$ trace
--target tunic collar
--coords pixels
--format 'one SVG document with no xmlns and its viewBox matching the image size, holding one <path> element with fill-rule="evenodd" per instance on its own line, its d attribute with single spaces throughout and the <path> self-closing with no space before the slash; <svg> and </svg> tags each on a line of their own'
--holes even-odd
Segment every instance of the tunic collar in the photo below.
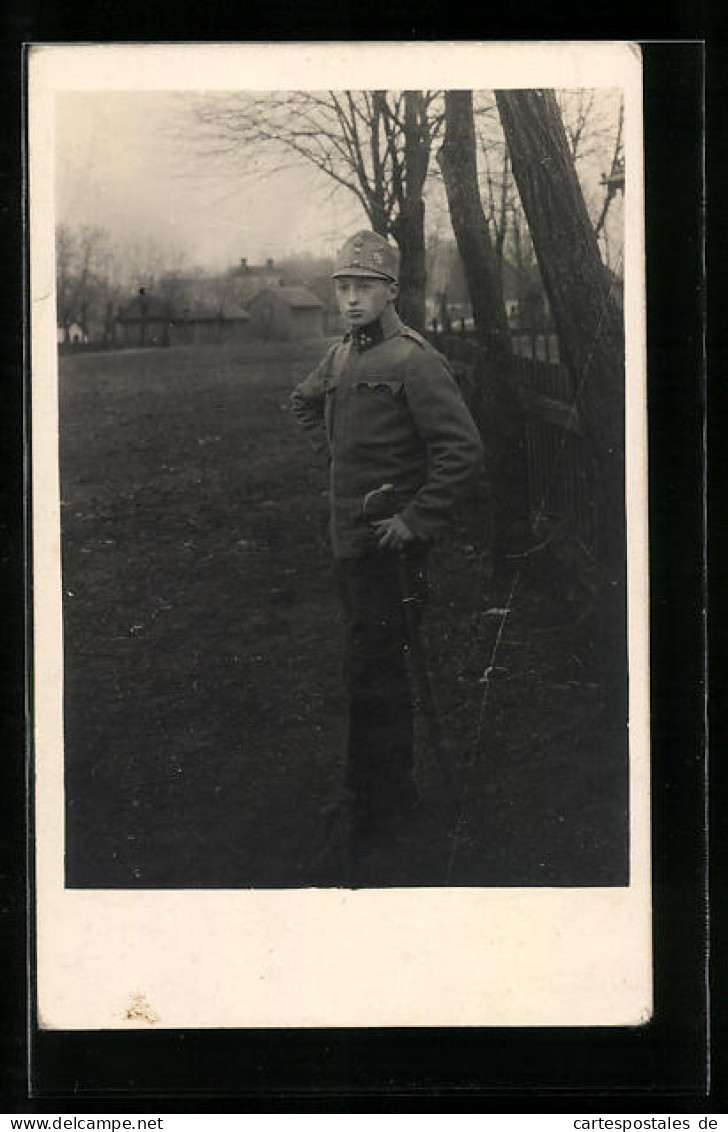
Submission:
<svg viewBox="0 0 728 1132">
<path fill-rule="evenodd" d="M 360 353 L 370 349 L 381 342 L 398 334 L 403 325 L 391 303 L 385 309 L 379 318 L 364 326 L 353 328 L 346 333 L 344 340 L 351 342 L 353 348 Z"/>
</svg>

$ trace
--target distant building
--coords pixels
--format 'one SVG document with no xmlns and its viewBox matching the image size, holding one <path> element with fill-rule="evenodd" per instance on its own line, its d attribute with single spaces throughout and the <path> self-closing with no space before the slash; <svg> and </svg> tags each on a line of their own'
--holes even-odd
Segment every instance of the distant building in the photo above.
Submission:
<svg viewBox="0 0 728 1132">
<path fill-rule="evenodd" d="M 302 286 L 285 286 L 282 275 L 270 259 L 263 267 L 250 266 L 242 259 L 239 266 L 219 275 L 207 275 L 201 272 L 167 274 L 160 279 L 160 294 L 145 286 L 116 315 L 115 339 L 120 346 L 133 347 L 209 344 L 219 344 L 257 337 L 281 339 L 295 339 L 324 336 L 326 305 L 316 294 Z"/>
<path fill-rule="evenodd" d="M 84 344 L 89 342 L 89 336 L 77 322 L 73 322 L 66 327 L 61 326 L 57 327 L 57 340 L 58 344 Z"/>
<path fill-rule="evenodd" d="M 209 302 L 205 304 L 199 303 L 193 307 L 185 307 L 173 317 L 170 327 L 170 345 L 219 344 L 243 340 L 250 337 L 252 316 L 236 302 L 228 302 L 219 303 Z"/>
<path fill-rule="evenodd" d="M 312 276 L 305 281 L 300 281 L 305 287 L 321 301 L 323 309 L 323 325 L 324 335 L 338 337 L 342 335 L 346 328 L 346 322 L 340 313 L 333 281 L 330 274 L 333 269 L 333 265 L 329 265 L 324 273 Z"/>
<path fill-rule="evenodd" d="M 173 314 L 170 301 L 150 293 L 144 288 L 140 288 L 139 294 L 118 312 L 117 321 L 122 345 L 129 347 L 168 346 L 170 341 L 170 330 Z"/>
<path fill-rule="evenodd" d="M 248 304 L 253 332 L 256 336 L 271 339 L 296 339 L 321 337 L 324 333 L 324 306 L 320 299 L 305 287 L 278 286 L 265 289 L 254 296 Z"/>
<path fill-rule="evenodd" d="M 243 305 L 248 303 L 254 296 L 265 289 L 282 286 L 285 282 L 284 275 L 275 265 L 273 259 L 267 259 L 265 265 L 249 265 L 246 258 L 241 258 L 239 266 L 230 270 L 228 277 L 232 282 L 235 294 Z"/>
</svg>

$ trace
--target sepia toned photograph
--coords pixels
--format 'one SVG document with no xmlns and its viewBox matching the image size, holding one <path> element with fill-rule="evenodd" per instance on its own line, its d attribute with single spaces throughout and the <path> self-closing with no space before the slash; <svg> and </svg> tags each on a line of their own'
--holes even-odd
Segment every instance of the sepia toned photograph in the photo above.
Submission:
<svg viewBox="0 0 728 1132">
<path fill-rule="evenodd" d="M 643 428 L 640 241 L 641 190 L 639 101 L 633 95 L 639 64 L 623 44 L 590 83 L 584 45 L 573 45 L 574 68 L 547 58 L 542 82 L 524 85 L 529 49 L 515 45 L 459 85 L 456 65 L 431 69 L 432 89 L 393 86 L 391 67 L 325 90 L 309 74 L 282 87 L 263 58 L 260 73 L 214 67 L 215 48 L 171 48 L 173 82 L 145 80 L 145 48 L 109 48 L 117 81 L 103 81 L 104 47 L 36 49 L 37 74 L 53 55 L 31 144 L 31 249 L 51 296 L 34 331 L 35 568 L 52 567 L 36 608 L 36 680 L 51 671 L 56 706 L 38 734 L 38 834 L 60 893 L 109 901 L 210 892 L 300 900 L 451 899 L 515 889 L 527 920 L 530 894 L 609 900 L 610 891 L 642 892 L 640 956 L 650 947 L 643 852 L 648 837 L 644 735 L 645 644 L 630 634 L 646 591 L 645 451 L 628 444 Z M 114 1024 L 142 1025 L 161 1020 L 152 994 L 132 983 Z M 637 1017 L 650 1007 L 645 989 L 633 992 Z"/>
</svg>

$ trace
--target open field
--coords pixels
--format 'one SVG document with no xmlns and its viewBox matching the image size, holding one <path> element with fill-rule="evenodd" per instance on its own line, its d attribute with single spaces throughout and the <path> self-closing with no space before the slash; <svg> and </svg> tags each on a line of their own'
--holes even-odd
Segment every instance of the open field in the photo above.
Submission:
<svg viewBox="0 0 728 1132">
<path fill-rule="evenodd" d="M 345 840 L 338 830 L 326 842 L 320 811 L 338 794 L 347 708 L 340 680 L 341 624 L 326 532 L 325 469 L 317 464 L 288 410 L 288 392 L 323 352 L 324 343 L 273 345 L 248 343 L 234 348 L 194 347 L 71 356 L 61 359 L 60 396 L 65 652 L 67 879 L 71 887 L 291 887 L 350 883 Z M 490 584 L 485 490 L 455 519 L 452 542 L 432 552 L 430 605 L 425 624 L 432 674 L 452 751 L 460 764 L 468 800 L 454 842 L 439 771 L 421 734 L 417 762 L 422 808 L 397 838 L 370 861 L 368 883 L 380 885 L 620 885 L 627 880 L 627 773 L 623 727 L 607 733 L 598 724 L 601 695 L 585 630 L 567 618 L 556 589 L 534 571 L 524 576 L 505 624 L 487 700 L 481 678 L 500 619 L 488 611 L 504 602 Z"/>
</svg>

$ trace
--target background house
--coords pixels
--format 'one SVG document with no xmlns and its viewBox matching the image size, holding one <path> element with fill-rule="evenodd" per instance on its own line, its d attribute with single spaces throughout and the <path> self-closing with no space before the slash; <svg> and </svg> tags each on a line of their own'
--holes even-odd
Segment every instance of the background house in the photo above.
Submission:
<svg viewBox="0 0 728 1132">
<path fill-rule="evenodd" d="M 309 277 L 306 282 L 301 284 L 321 301 L 323 313 L 323 332 L 325 336 L 339 337 L 345 332 L 347 324 L 340 313 L 334 285 L 331 275 L 333 268 L 333 263 L 327 263 L 324 269 L 317 274 Z"/>
<path fill-rule="evenodd" d="M 240 340 L 248 336 L 250 328 L 250 317 L 236 290 L 231 272 L 213 275 L 198 272 L 169 275 L 162 282 L 171 304 L 172 320 L 170 335 L 170 344 L 218 344 Z"/>
<path fill-rule="evenodd" d="M 199 269 L 167 271 L 157 275 L 139 273 L 136 293 L 124 295 L 123 288 L 94 304 L 98 311 L 93 335 L 83 330 L 83 320 L 75 317 L 69 326 L 57 328 L 59 348 L 70 351 L 93 343 L 95 348 L 124 348 L 163 347 L 174 345 L 221 344 L 253 338 L 302 339 L 342 334 L 343 329 L 331 277 L 332 264 L 329 258 L 310 256 L 293 256 L 278 267 L 271 258 L 263 265 L 251 265 L 243 258 L 238 265 L 214 274 Z"/>
<path fill-rule="evenodd" d="M 297 339 L 321 337 L 324 332 L 324 305 L 308 288 L 279 286 L 258 292 L 248 304 L 253 332 L 257 337 L 280 339 Z"/>
<path fill-rule="evenodd" d="M 232 286 L 233 292 L 243 306 L 247 304 L 255 295 L 263 290 L 284 285 L 285 281 L 285 276 L 281 269 L 275 266 L 273 259 L 267 259 L 265 265 L 250 265 L 246 258 L 241 258 L 239 266 L 230 270 L 227 275 Z"/>
<path fill-rule="evenodd" d="M 117 323 L 121 343 L 126 347 L 168 346 L 170 341 L 170 326 L 173 313 L 170 300 L 150 293 L 143 286 L 136 297 L 118 312 Z"/>
<path fill-rule="evenodd" d="M 88 343 L 89 337 L 78 322 L 73 322 L 66 327 L 61 326 L 57 327 L 57 340 L 58 344 L 73 344 L 75 345 Z"/>
<path fill-rule="evenodd" d="M 170 325 L 170 345 L 214 344 L 215 345 L 243 340 L 250 337 L 251 319 L 249 312 L 243 309 L 236 303 L 198 303 L 193 307 L 186 307 L 176 314 Z"/>
</svg>

